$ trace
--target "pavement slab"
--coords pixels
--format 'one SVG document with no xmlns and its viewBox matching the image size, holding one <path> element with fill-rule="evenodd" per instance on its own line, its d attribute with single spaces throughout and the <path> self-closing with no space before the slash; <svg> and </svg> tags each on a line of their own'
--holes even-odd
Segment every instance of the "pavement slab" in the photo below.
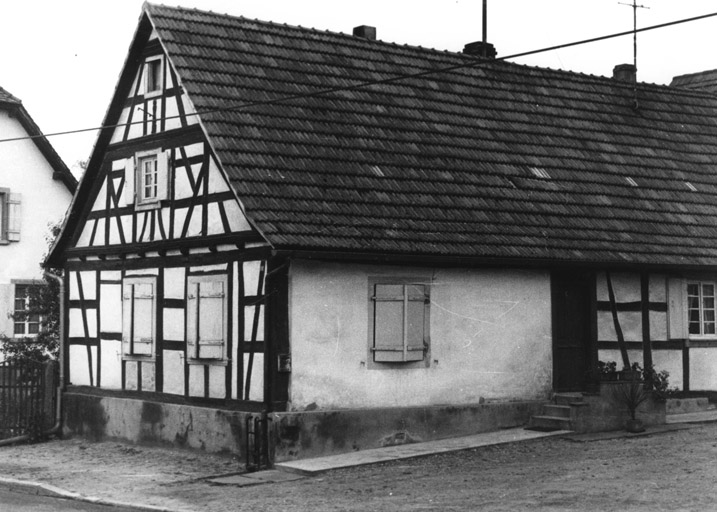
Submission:
<svg viewBox="0 0 717 512">
<path fill-rule="evenodd" d="M 307 475 L 316 475 L 330 470 L 389 461 L 398 460 L 434 454 L 469 449 L 484 446 L 508 443 L 568 434 L 573 431 L 560 430 L 549 432 L 543 432 L 528 430 L 521 428 L 512 428 L 503 430 L 447 439 L 357 451 L 348 453 L 310 459 L 305 459 L 278 463 L 274 466 L 280 470 Z"/>
</svg>

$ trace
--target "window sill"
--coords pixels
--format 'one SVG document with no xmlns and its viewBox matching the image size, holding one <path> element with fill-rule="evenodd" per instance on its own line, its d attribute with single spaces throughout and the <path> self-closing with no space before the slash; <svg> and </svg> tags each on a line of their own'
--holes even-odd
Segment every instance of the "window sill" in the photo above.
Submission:
<svg viewBox="0 0 717 512">
<path fill-rule="evenodd" d="M 153 210 L 161 208 L 161 200 L 155 200 L 157 201 L 137 202 L 135 209 L 137 211 L 142 211 Z"/>
<path fill-rule="evenodd" d="M 156 362 L 156 356 L 152 355 L 134 355 L 122 354 L 123 361 L 131 361 L 152 362 Z"/>
<path fill-rule="evenodd" d="M 191 358 L 193 359 L 188 359 L 187 364 L 192 365 L 215 366 L 228 366 L 229 361 L 225 359 L 197 359 Z"/>
</svg>

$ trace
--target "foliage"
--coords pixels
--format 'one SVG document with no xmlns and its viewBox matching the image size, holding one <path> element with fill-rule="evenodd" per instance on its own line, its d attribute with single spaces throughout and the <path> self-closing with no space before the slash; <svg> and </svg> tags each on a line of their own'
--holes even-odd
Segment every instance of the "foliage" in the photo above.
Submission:
<svg viewBox="0 0 717 512">
<path fill-rule="evenodd" d="M 598 372 L 602 374 L 616 373 L 617 362 L 612 361 L 606 362 L 598 361 Z"/>
<path fill-rule="evenodd" d="M 613 387 L 613 391 L 616 399 L 627 407 L 632 420 L 636 420 L 636 412 L 640 405 L 646 401 L 651 397 L 652 392 L 644 382 L 635 378 L 634 380 L 622 381 Z"/>
<path fill-rule="evenodd" d="M 60 302 L 59 291 L 59 283 L 54 279 L 45 276 L 42 282 L 28 287 L 29 308 L 25 311 L 9 313 L 14 320 L 23 321 L 34 315 L 40 315 L 40 330 L 37 335 L 20 338 L 9 337 L 4 334 L 0 336 L 0 354 L 6 361 L 29 360 L 37 361 L 56 360 L 59 355 Z M 60 230 L 60 224 L 51 226 L 46 239 L 49 247 Z M 46 272 L 61 277 L 61 270 L 47 268 Z"/>
<path fill-rule="evenodd" d="M 663 400 L 673 395 L 679 391 L 678 387 L 669 388 L 669 372 L 665 370 L 657 371 L 655 370 L 654 365 L 649 367 L 643 368 L 636 362 L 633 366 L 635 370 L 641 372 L 642 377 L 646 384 L 646 386 L 654 392 L 657 398 Z"/>
</svg>

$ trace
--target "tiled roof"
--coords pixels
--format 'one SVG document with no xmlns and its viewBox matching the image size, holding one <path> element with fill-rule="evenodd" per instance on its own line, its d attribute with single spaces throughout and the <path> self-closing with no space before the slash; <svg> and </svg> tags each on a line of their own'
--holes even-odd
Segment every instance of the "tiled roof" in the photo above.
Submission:
<svg viewBox="0 0 717 512">
<path fill-rule="evenodd" d="M 0 87 L 0 103 L 6 103 L 21 104 L 21 101 L 17 98 L 4 89 L 5 88 Z"/>
<path fill-rule="evenodd" d="M 679 87 L 713 93 L 717 93 L 717 70 L 710 70 L 701 72 L 682 75 L 674 77 L 670 85 L 674 87 Z"/>
<path fill-rule="evenodd" d="M 495 61 L 448 71 L 440 69 L 475 62 L 471 56 L 367 40 L 350 36 L 197 11 L 148 5 L 146 10 L 188 94 L 199 112 L 212 144 L 251 220 L 276 249 L 480 258 L 511 258 L 652 264 L 716 265 L 717 257 L 717 99 L 711 95 L 661 86 L 638 84 L 638 110 L 634 109 L 633 85 L 611 79 Z M 304 95 L 432 70 L 430 75 L 325 94 Z M 296 95 L 296 100 L 247 106 Z"/>
</svg>

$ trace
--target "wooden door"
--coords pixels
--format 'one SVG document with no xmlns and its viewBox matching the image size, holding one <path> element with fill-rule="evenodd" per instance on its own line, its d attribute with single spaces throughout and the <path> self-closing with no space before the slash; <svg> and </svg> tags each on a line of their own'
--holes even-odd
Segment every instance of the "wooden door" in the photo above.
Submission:
<svg viewBox="0 0 717 512">
<path fill-rule="evenodd" d="M 553 370 L 553 385 L 555 391 L 584 391 L 588 382 L 588 371 L 591 359 L 591 300 L 594 277 L 587 273 L 554 272 L 552 276 Z"/>
</svg>

